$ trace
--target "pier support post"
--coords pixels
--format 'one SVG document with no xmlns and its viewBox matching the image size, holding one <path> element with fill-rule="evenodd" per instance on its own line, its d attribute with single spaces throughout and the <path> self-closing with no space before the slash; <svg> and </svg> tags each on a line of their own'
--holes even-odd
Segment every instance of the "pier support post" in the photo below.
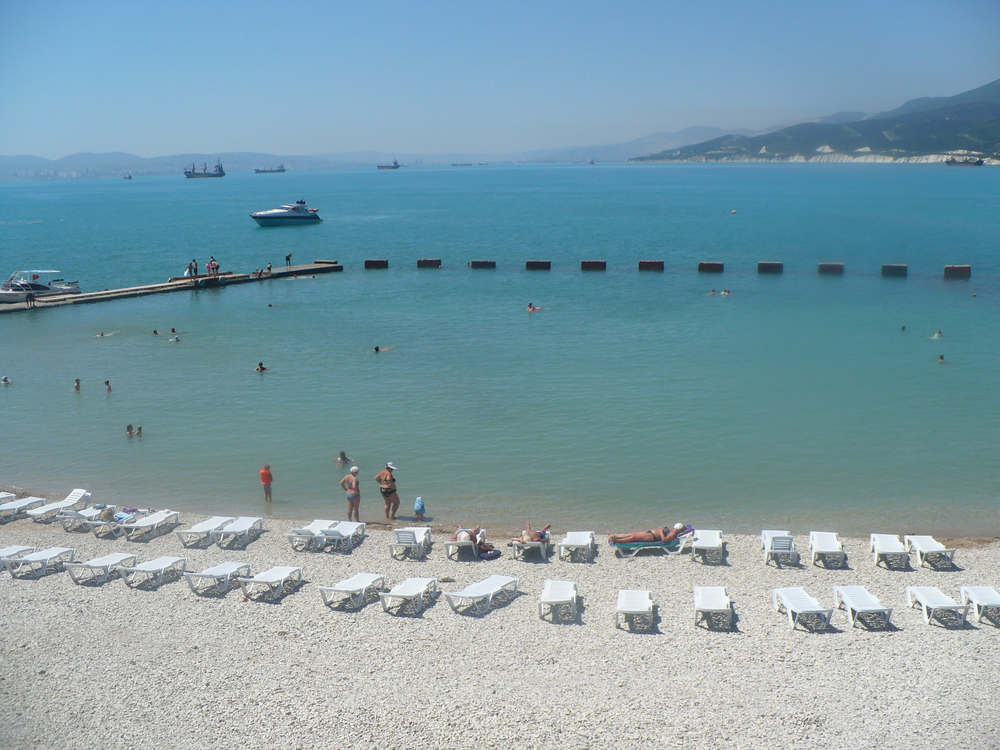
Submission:
<svg viewBox="0 0 1000 750">
<path fill-rule="evenodd" d="M 441 268 L 442 263 L 440 258 L 421 258 L 417 260 L 417 268 Z"/>
<path fill-rule="evenodd" d="M 365 269 L 389 269 L 388 259 L 367 259 L 364 264 Z"/>
<path fill-rule="evenodd" d="M 664 260 L 640 260 L 638 264 L 638 270 L 642 271 L 664 272 Z"/>
<path fill-rule="evenodd" d="M 844 263 L 830 262 L 818 264 L 818 273 L 826 275 L 844 275 Z"/>
<path fill-rule="evenodd" d="M 488 260 L 474 260 L 470 262 L 469 261 L 468 266 L 473 269 L 496 269 L 496 261 Z"/>
<path fill-rule="evenodd" d="M 758 263 L 757 269 L 759 274 L 783 274 L 783 262 L 765 262 L 763 261 Z"/>
<path fill-rule="evenodd" d="M 581 271 L 606 271 L 606 261 L 602 260 L 585 260 L 581 262 Z"/>
<path fill-rule="evenodd" d="M 546 271 L 551 270 L 551 261 L 547 260 L 527 260 L 525 266 L 525 270 L 544 270 Z"/>
<path fill-rule="evenodd" d="M 949 279 L 967 279 L 971 278 L 971 265 L 946 265 L 944 268 L 944 278 Z"/>
<path fill-rule="evenodd" d="M 908 274 L 908 268 L 907 264 L 883 264 L 881 268 L 881 275 L 884 277 L 906 277 Z"/>
<path fill-rule="evenodd" d="M 724 262 L 699 262 L 698 267 L 698 273 L 724 273 Z"/>
</svg>

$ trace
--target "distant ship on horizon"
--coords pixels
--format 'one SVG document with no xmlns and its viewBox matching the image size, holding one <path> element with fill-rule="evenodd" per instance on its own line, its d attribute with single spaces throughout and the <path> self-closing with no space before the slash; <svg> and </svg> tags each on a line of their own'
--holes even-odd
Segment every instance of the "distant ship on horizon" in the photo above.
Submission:
<svg viewBox="0 0 1000 750">
<path fill-rule="evenodd" d="M 191 168 L 183 170 L 186 178 L 205 178 L 224 177 L 226 173 L 224 171 L 220 159 L 212 172 L 207 172 L 207 163 L 203 165 L 203 168 L 201 172 L 197 172 L 195 164 L 192 164 Z"/>
<path fill-rule="evenodd" d="M 953 157 L 946 160 L 945 164 L 949 166 L 981 166 L 985 163 L 983 159 L 970 156 L 960 159 Z"/>
<path fill-rule="evenodd" d="M 253 171 L 258 174 L 263 173 L 284 173 L 286 170 L 282 163 L 277 169 L 273 168 L 257 168 Z"/>
<path fill-rule="evenodd" d="M 377 165 L 377 170 L 390 170 L 399 169 L 400 165 L 397 160 L 393 160 L 392 164 L 388 165 Z"/>
</svg>

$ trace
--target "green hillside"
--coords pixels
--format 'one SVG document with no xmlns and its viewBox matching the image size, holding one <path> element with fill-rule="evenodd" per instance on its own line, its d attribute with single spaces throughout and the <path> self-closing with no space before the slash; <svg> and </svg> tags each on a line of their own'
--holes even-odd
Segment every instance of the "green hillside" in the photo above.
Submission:
<svg viewBox="0 0 1000 750">
<path fill-rule="evenodd" d="M 1000 104 L 988 101 L 956 104 L 933 110 L 900 114 L 841 124 L 804 123 L 760 136 L 725 136 L 702 143 L 635 158 L 630 161 L 740 161 L 749 159 L 782 160 L 838 155 L 856 157 L 871 155 L 897 158 L 926 156 L 956 151 L 975 151 L 987 156 L 1000 156 Z"/>
</svg>

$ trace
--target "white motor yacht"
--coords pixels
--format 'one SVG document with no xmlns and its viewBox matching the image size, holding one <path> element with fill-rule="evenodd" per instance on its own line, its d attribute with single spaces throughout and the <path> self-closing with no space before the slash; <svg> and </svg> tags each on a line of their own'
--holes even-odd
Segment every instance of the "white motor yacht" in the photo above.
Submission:
<svg viewBox="0 0 1000 750">
<path fill-rule="evenodd" d="M 318 214 L 318 209 L 312 208 L 307 208 L 306 201 L 300 200 L 293 204 L 289 204 L 273 209 L 256 212 L 249 215 L 262 227 L 315 223 L 322 221 Z"/>
<path fill-rule="evenodd" d="M 26 270 L 14 272 L 0 287 L 0 303 L 13 303 L 24 302 L 30 293 L 36 299 L 41 297 L 70 294 L 76 294 L 81 292 L 77 281 L 66 282 L 61 278 L 56 278 L 61 272 L 57 270 Z"/>
</svg>

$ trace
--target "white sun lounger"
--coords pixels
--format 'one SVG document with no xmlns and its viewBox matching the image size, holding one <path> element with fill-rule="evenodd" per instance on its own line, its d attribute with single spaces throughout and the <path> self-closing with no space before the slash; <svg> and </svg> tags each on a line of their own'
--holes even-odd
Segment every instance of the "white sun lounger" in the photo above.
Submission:
<svg viewBox="0 0 1000 750">
<path fill-rule="evenodd" d="M 133 540 L 147 536 L 152 536 L 158 530 L 159 526 L 179 523 L 179 512 L 166 509 L 122 524 L 122 531 L 128 539 Z"/>
<path fill-rule="evenodd" d="M 988 609 L 995 609 L 1000 610 L 1000 594 L 994 588 L 986 586 L 962 586 L 961 590 L 962 604 L 971 604 L 977 617 L 977 622 L 981 622 L 984 615 Z"/>
<path fill-rule="evenodd" d="M 127 565 L 134 565 L 139 555 L 132 553 L 113 553 L 84 562 L 65 563 L 64 565 L 74 583 L 80 584 L 87 580 L 92 580 L 99 584 L 105 583 L 118 568 Z"/>
<path fill-rule="evenodd" d="M 615 627 L 620 628 L 622 622 L 628 623 L 630 617 L 634 627 L 639 621 L 646 620 L 648 629 L 653 627 L 653 601 L 651 592 L 647 590 L 619 590 L 616 607 L 615 620 Z"/>
<path fill-rule="evenodd" d="M 846 566 L 847 557 L 837 533 L 833 532 L 825 532 L 811 531 L 809 535 L 811 558 L 811 562 L 814 566 L 820 559 L 827 568 L 831 558 L 836 559 L 841 567 Z"/>
<path fill-rule="evenodd" d="M 362 522 L 342 522 L 337 523 L 333 528 L 323 530 L 318 541 L 322 548 L 329 546 L 349 552 L 353 547 L 364 539 L 366 528 L 366 524 Z"/>
<path fill-rule="evenodd" d="M 856 625 L 860 614 L 876 614 L 880 616 L 885 627 L 889 626 L 892 612 L 892 608 L 883 606 L 879 600 L 862 586 L 833 586 L 834 608 L 846 608 L 853 629 Z"/>
<path fill-rule="evenodd" d="M 60 562 L 65 563 L 74 561 L 75 555 L 75 549 L 58 547 L 54 547 L 41 551 L 35 552 L 19 557 L 5 558 L 3 564 L 12 577 L 16 577 L 25 572 L 38 579 L 47 574 L 49 566 Z"/>
<path fill-rule="evenodd" d="M 699 554 L 705 563 L 709 554 L 722 562 L 723 550 L 724 550 L 721 530 L 709 530 L 697 529 L 691 543 L 692 555 L 691 559 L 695 560 Z"/>
<path fill-rule="evenodd" d="M 567 532 L 562 541 L 557 544 L 557 556 L 560 560 L 566 557 L 572 558 L 575 553 L 580 553 L 582 557 L 589 561 L 593 560 L 596 554 L 597 548 L 595 532 L 591 531 L 578 531 L 574 532 Z"/>
<path fill-rule="evenodd" d="M 950 597 L 946 595 L 936 587 L 906 587 L 907 603 L 911 608 L 919 603 L 926 624 L 930 625 L 938 611 L 951 611 L 956 617 L 961 616 L 962 626 L 966 624 L 969 610 L 972 605 L 959 605 Z"/>
<path fill-rule="evenodd" d="M 725 587 L 694 587 L 694 603 L 695 627 L 701 619 L 710 626 L 712 615 L 721 614 L 725 619 L 727 628 L 732 628 L 734 609 Z"/>
<path fill-rule="evenodd" d="M 549 612 L 554 620 L 558 606 L 569 605 L 573 618 L 578 617 L 578 606 L 579 592 L 577 583 L 564 581 L 545 580 L 539 600 L 539 617 L 544 619 L 545 607 L 549 607 Z"/>
<path fill-rule="evenodd" d="M 463 548 L 469 548 L 473 553 L 474 557 L 477 556 L 477 552 L 479 545 L 485 543 L 485 529 L 480 529 L 475 538 L 468 541 L 449 540 L 444 543 L 445 547 L 446 557 L 450 559 L 454 553 L 456 559 Z M 472 529 L 463 529 L 459 531 L 465 531 L 471 533 Z"/>
<path fill-rule="evenodd" d="M 315 545 L 321 549 L 324 545 L 321 540 L 323 531 L 334 527 L 338 522 L 334 520 L 318 519 L 313 521 L 303 528 L 293 529 L 287 537 L 294 551 L 305 551 L 310 549 Z"/>
<path fill-rule="evenodd" d="M 83 522 L 87 531 L 92 531 L 96 537 L 106 536 L 119 537 L 124 533 L 124 528 L 126 524 L 130 523 L 143 516 L 144 512 L 140 510 L 134 513 L 124 514 L 124 511 L 119 511 L 124 515 L 120 518 L 108 521 L 96 520 L 98 519 Z"/>
<path fill-rule="evenodd" d="M 333 586 L 327 587 L 319 587 L 323 602 L 326 606 L 331 606 L 336 601 L 338 596 L 346 595 L 351 607 L 357 609 L 361 607 L 370 589 L 382 592 L 385 588 L 385 577 L 379 574 L 359 573 L 348 579 L 341 581 Z"/>
<path fill-rule="evenodd" d="M 516 561 L 519 557 L 523 560 L 529 550 L 537 549 L 543 561 L 547 561 L 552 553 L 553 545 L 550 534 L 546 533 L 541 541 L 535 541 L 525 542 L 518 540 L 512 540 L 513 556 Z"/>
<path fill-rule="evenodd" d="M 238 517 L 236 520 L 210 533 L 210 540 L 222 547 L 224 542 L 228 539 L 230 544 L 237 539 L 241 540 L 242 546 L 246 547 L 249 542 L 249 538 L 252 531 L 263 531 L 263 517 Z"/>
<path fill-rule="evenodd" d="M 944 558 L 949 563 L 953 565 L 956 549 L 948 549 L 943 545 L 930 536 L 912 535 L 904 536 L 904 542 L 908 550 L 916 551 L 918 566 L 923 566 L 931 557 Z"/>
<path fill-rule="evenodd" d="M 401 612 L 408 601 L 416 601 L 416 611 L 418 615 L 424 609 L 424 596 L 430 597 L 438 594 L 437 582 L 436 578 L 409 578 L 395 586 L 387 592 L 380 592 L 379 597 L 384 611 L 389 613 L 390 607 L 394 606 L 394 600 L 400 600 L 399 605 Z"/>
<path fill-rule="evenodd" d="M 284 566 L 275 566 L 268 570 L 257 574 L 251 577 L 239 577 L 237 580 L 245 597 L 249 599 L 258 588 L 263 589 L 270 600 L 274 600 L 283 590 L 286 584 L 290 582 L 296 587 L 301 583 L 303 571 L 302 567 Z"/>
<path fill-rule="evenodd" d="M 791 532 L 787 530 L 762 530 L 761 535 L 761 549 L 763 550 L 767 548 L 771 538 L 775 536 L 791 536 Z"/>
<path fill-rule="evenodd" d="M 216 516 L 196 524 L 187 529 L 176 530 L 174 533 L 178 536 L 183 546 L 187 547 L 201 541 L 208 539 L 213 531 L 220 529 L 221 527 L 234 521 L 235 517 L 230 517 Z"/>
<path fill-rule="evenodd" d="M 794 629 L 803 616 L 816 616 L 829 628 L 834 609 L 824 607 L 801 587 L 790 587 L 772 590 L 772 602 L 776 613 L 784 611 L 787 615 L 790 627 Z"/>
<path fill-rule="evenodd" d="M 15 499 L 15 494 L 8 492 L 0 492 L 0 503 L 5 503 L 14 499 Z"/>
<path fill-rule="evenodd" d="M 97 519 L 101 512 L 110 507 L 113 513 L 117 506 L 111 505 L 110 506 L 98 507 L 93 506 L 77 510 L 64 510 L 58 513 L 56 518 L 67 532 L 74 531 Z"/>
<path fill-rule="evenodd" d="M 24 546 L 16 545 L 14 546 L 10 546 L 0 549 L 0 566 L 3 566 L 7 559 L 11 559 L 16 558 L 24 554 L 34 552 L 37 548 L 33 546 Z"/>
<path fill-rule="evenodd" d="M 86 507 L 92 494 L 80 488 L 73 490 L 65 499 L 60 501 L 43 505 L 39 507 L 28 510 L 26 515 L 37 522 L 50 520 L 62 511 L 80 509 Z"/>
<path fill-rule="evenodd" d="M 430 548 L 431 533 L 429 527 L 408 527 L 394 530 L 394 541 L 390 543 L 390 555 L 394 557 L 399 554 L 417 557 L 421 559 L 425 558 Z"/>
<path fill-rule="evenodd" d="M 445 597 L 454 612 L 459 612 L 459 605 L 469 605 L 465 611 L 479 611 L 484 614 L 491 608 L 494 597 L 501 595 L 512 597 L 516 596 L 519 578 L 497 575 L 493 575 L 481 581 L 468 585 L 465 589 L 455 592 L 443 592 Z"/>
<path fill-rule="evenodd" d="M 192 591 L 197 594 L 205 593 L 212 590 L 221 595 L 228 590 L 230 582 L 233 577 L 249 577 L 252 570 L 252 564 L 243 562 L 229 561 L 208 568 L 198 573 L 186 571 L 183 575 Z M 203 589 L 198 589 L 198 583 L 203 580 L 211 580 L 212 584 Z"/>
<path fill-rule="evenodd" d="M 164 576 L 171 570 L 176 572 L 180 578 L 185 572 L 188 558 L 182 557 L 163 556 L 134 566 L 122 567 L 121 572 L 127 585 L 133 586 L 148 582 L 155 576 L 153 587 L 159 587 L 163 581 Z"/>
<path fill-rule="evenodd" d="M 773 559 L 776 565 L 780 567 L 780 561 L 782 557 L 788 557 L 792 565 L 798 565 L 800 556 L 795 548 L 793 536 L 787 535 L 776 535 L 766 538 L 764 550 L 764 561 L 766 566 Z"/>
<path fill-rule="evenodd" d="M 872 533 L 870 537 L 870 550 L 873 555 L 873 562 L 877 567 L 881 560 L 888 569 L 890 558 L 898 557 L 900 566 L 904 568 L 908 566 L 908 553 L 898 536 L 894 535 Z"/>
<path fill-rule="evenodd" d="M 22 515 L 25 515 L 28 510 L 46 504 L 45 498 L 33 497 L 12 500 L 0 504 L 0 521 L 4 522 L 13 520 Z"/>
</svg>

